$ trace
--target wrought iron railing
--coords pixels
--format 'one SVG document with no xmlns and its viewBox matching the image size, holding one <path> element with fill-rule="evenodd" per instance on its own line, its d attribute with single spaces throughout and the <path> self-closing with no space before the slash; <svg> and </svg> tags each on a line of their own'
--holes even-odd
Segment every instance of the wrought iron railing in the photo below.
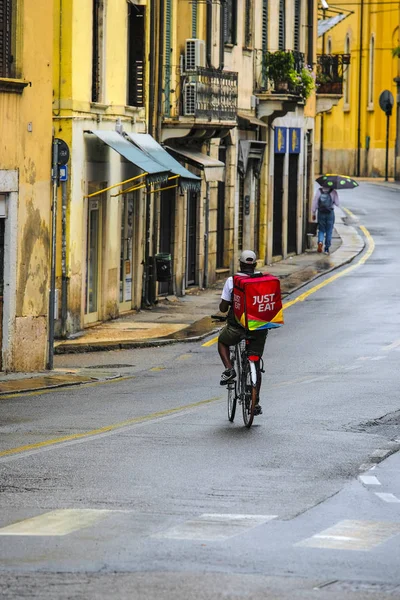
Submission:
<svg viewBox="0 0 400 600">
<path fill-rule="evenodd" d="M 350 54 L 323 54 L 317 56 L 317 71 L 316 82 L 317 94 L 334 94 L 343 95 L 343 84 L 344 74 L 350 63 Z"/>
<path fill-rule="evenodd" d="M 231 121 L 236 119 L 237 114 L 238 92 L 238 73 L 207 68 L 198 67 L 196 71 L 181 75 L 181 101 L 180 114 L 184 116 L 193 116 L 197 118 L 206 119 L 210 121 Z"/>
<path fill-rule="evenodd" d="M 301 86 L 298 81 L 298 77 L 301 73 L 305 66 L 305 56 L 302 52 L 287 50 L 280 50 L 275 52 L 266 52 L 262 57 L 260 79 L 257 86 L 256 92 L 286 93 L 296 95 L 301 95 Z"/>
</svg>

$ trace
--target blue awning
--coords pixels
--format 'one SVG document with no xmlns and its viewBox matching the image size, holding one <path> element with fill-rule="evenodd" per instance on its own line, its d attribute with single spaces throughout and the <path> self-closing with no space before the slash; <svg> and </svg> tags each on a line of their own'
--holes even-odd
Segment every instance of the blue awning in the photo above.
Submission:
<svg viewBox="0 0 400 600">
<path fill-rule="evenodd" d="M 152 183 L 165 182 L 171 174 L 171 170 L 160 163 L 154 160 L 146 153 L 142 151 L 124 138 L 117 131 L 99 130 L 93 130 L 91 132 L 106 144 L 144 172 L 147 173 L 147 182 Z"/>
<path fill-rule="evenodd" d="M 149 134 L 126 133 L 127 137 L 141 150 L 147 154 L 151 158 L 155 160 L 164 167 L 169 169 L 175 175 L 180 175 L 179 185 L 183 190 L 200 191 L 201 182 L 201 178 L 192 173 L 182 165 L 173 157 Z"/>
</svg>

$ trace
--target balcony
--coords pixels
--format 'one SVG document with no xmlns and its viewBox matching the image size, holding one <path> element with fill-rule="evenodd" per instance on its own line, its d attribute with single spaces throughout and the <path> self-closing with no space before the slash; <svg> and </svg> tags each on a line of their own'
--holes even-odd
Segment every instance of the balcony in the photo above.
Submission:
<svg viewBox="0 0 400 600">
<path fill-rule="evenodd" d="M 343 88 L 344 76 L 350 64 L 350 54 L 325 54 L 317 56 L 317 74 L 316 78 L 317 96 L 317 113 L 328 112 L 333 106 L 337 105 L 343 94 Z"/>
<path fill-rule="evenodd" d="M 314 80 L 311 71 L 306 67 L 304 54 L 300 52 L 280 50 L 275 52 L 267 52 L 262 56 L 260 80 L 255 92 L 259 102 L 258 113 L 259 118 L 268 117 L 273 119 L 295 109 L 297 104 L 301 104 L 306 100 L 314 86 Z"/>
<path fill-rule="evenodd" d="M 198 67 L 195 72 L 182 75 L 181 80 L 181 115 L 207 121 L 236 121 L 238 96 L 238 73 L 206 68 Z"/>
<path fill-rule="evenodd" d="M 164 127 L 163 138 L 167 139 L 172 133 L 172 127 L 175 131 L 172 137 L 192 135 L 205 138 L 218 137 L 221 133 L 236 126 L 238 98 L 238 73 L 197 66 L 195 70 L 179 74 L 177 79 L 178 87 L 176 94 L 177 101 L 175 111 L 173 107 L 170 115 L 164 115 Z"/>
</svg>

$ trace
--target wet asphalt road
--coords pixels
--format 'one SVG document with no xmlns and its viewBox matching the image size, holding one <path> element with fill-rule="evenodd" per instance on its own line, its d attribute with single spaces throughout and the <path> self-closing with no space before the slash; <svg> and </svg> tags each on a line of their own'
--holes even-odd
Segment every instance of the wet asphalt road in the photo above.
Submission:
<svg viewBox="0 0 400 600">
<path fill-rule="evenodd" d="M 61 390 L 0 401 L 0 594 L 5 598 L 173 598 L 177 600 L 196 598 L 400 598 L 400 453 L 400 369 L 400 260 L 400 193 L 364 183 L 358 190 L 342 194 L 342 204 L 352 210 L 354 224 L 366 226 L 376 246 L 368 260 L 286 310 L 285 327 L 269 336 L 265 357 L 266 373 L 262 391 L 263 414 L 249 432 L 243 427 L 239 413 L 233 426 L 226 419 L 225 391 L 218 386 L 220 370 L 215 346 L 184 344 L 159 348 L 57 357 L 58 365 L 113 368 L 127 377 L 124 381 Z M 23 447 L 18 454 L 3 454 L 7 449 Z M 321 279 L 301 291 L 311 290 Z"/>
</svg>

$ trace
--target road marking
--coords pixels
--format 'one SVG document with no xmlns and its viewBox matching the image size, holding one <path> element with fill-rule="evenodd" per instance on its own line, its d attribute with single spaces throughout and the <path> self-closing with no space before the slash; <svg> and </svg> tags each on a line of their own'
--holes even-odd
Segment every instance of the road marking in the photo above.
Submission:
<svg viewBox="0 0 400 600">
<path fill-rule="evenodd" d="M 179 355 L 177 358 L 177 360 L 185 360 L 189 359 L 193 357 L 193 354 L 187 353 L 185 354 Z"/>
<path fill-rule="evenodd" d="M 296 544 L 296 546 L 313 548 L 360 551 L 367 551 L 395 536 L 400 533 L 400 523 L 380 522 L 348 520 L 344 520 L 339 522 L 335 525 L 319 533 Z"/>
<path fill-rule="evenodd" d="M 0 535 L 11 536 L 63 536 L 87 527 L 89 527 L 110 514 L 119 511 L 107 510 L 77 509 L 62 509 L 51 511 L 35 517 L 20 521 L 0 529 Z"/>
<path fill-rule="evenodd" d="M 73 434 L 36 443 L 8 449 L 0 452 L 0 458 L 44 448 L 50 446 L 54 446 L 71 441 L 94 437 L 105 433 L 114 432 L 120 429 L 148 421 L 154 420 L 177 413 L 185 411 L 221 400 L 219 396 L 186 405 L 172 408 L 157 412 L 133 418 L 117 423 L 81 433 Z"/>
<path fill-rule="evenodd" d="M 158 366 L 156 367 L 150 368 L 150 371 L 157 372 L 162 371 L 166 369 L 166 367 L 162 366 Z"/>
<path fill-rule="evenodd" d="M 323 281 L 309 290 L 299 295 L 299 296 L 288 302 L 283 304 L 283 310 L 285 310 L 299 302 L 303 302 L 310 296 L 326 286 L 363 265 L 370 257 L 374 251 L 375 247 L 375 243 L 370 233 L 364 226 L 360 226 L 361 231 L 363 232 L 367 240 L 367 250 L 357 263 L 348 267 Z M 218 339 L 218 336 L 206 342 L 201 346 L 208 347 L 216 343 Z M 346 209 L 347 212 L 352 216 L 352 212 Z"/>
<path fill-rule="evenodd" d="M 390 493 L 381 493 L 375 492 L 376 497 L 377 496 L 384 501 L 390 503 L 400 503 L 400 499 L 395 496 L 394 494 Z"/>
<path fill-rule="evenodd" d="M 151 537 L 172 539 L 187 540 L 221 541 L 234 536 L 245 532 L 250 529 L 268 522 L 276 518 L 276 515 L 254 515 L 232 514 L 203 514 L 197 518 L 154 535 Z"/>
<path fill-rule="evenodd" d="M 399 347 L 400 347 L 400 339 L 399 339 L 397 340 L 396 340 L 389 345 L 381 348 L 382 351 L 390 351 Z"/>
<path fill-rule="evenodd" d="M 360 474 L 359 479 L 363 484 L 368 485 L 381 485 L 381 484 L 378 479 L 374 476 L 365 475 L 361 475 Z"/>
</svg>

